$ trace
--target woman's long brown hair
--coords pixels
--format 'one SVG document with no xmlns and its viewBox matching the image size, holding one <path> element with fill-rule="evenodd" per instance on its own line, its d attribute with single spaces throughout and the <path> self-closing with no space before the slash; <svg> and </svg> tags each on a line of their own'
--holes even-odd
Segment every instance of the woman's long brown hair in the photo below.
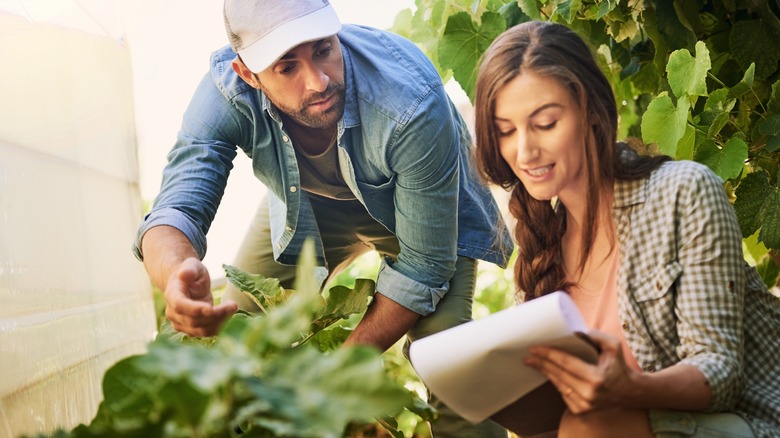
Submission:
<svg viewBox="0 0 780 438">
<path fill-rule="evenodd" d="M 591 251 L 596 233 L 601 191 L 606 187 L 611 187 L 615 179 L 638 179 L 647 175 L 669 157 L 643 157 L 626 162 L 619 159 L 620 150 L 617 146 L 617 112 L 614 94 L 609 83 L 597 65 L 590 49 L 577 34 L 560 24 L 535 21 L 521 24 L 508 29 L 494 41 L 483 56 L 476 83 L 475 108 L 475 128 L 477 165 L 487 180 L 510 191 L 509 212 L 518 220 L 513 234 L 518 245 L 518 257 L 515 263 L 515 277 L 517 292 L 528 300 L 559 290 L 567 290 L 572 284 L 566 280 L 562 254 L 562 237 L 566 230 L 566 212 L 563 204 L 534 200 L 500 154 L 498 133 L 493 121 L 496 97 L 505 85 L 524 72 L 555 79 L 570 92 L 582 115 L 587 176 L 588 209 L 584 225 L 585 229 L 594 231 L 583 235 L 578 269 L 582 269 Z"/>
</svg>

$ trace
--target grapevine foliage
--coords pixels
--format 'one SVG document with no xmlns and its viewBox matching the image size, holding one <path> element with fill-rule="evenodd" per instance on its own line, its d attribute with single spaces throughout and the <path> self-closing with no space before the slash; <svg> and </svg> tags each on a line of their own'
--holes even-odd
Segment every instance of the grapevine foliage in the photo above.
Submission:
<svg viewBox="0 0 780 438">
<path fill-rule="evenodd" d="M 691 159 L 709 166 L 722 180 L 732 199 L 745 238 L 755 235 L 762 254 L 755 260 L 775 265 L 764 272 L 777 272 L 776 262 L 762 260 L 769 250 L 780 250 L 780 51 L 780 0 L 416 0 L 416 9 L 401 12 L 396 18 L 393 30 L 415 41 L 431 58 L 445 81 L 453 77 L 473 101 L 475 76 L 479 60 L 490 42 L 505 29 L 524 21 L 539 20 L 559 22 L 579 33 L 594 48 L 600 66 L 614 88 L 620 119 L 619 138 L 633 136 L 655 145 L 660 152 L 678 159 Z M 776 277 L 764 279 L 772 286 Z"/>
</svg>

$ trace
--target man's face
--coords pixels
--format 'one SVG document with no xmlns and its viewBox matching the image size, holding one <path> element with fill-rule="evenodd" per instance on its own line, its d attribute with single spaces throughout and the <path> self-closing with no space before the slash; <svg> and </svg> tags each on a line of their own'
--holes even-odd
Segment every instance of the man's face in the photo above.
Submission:
<svg viewBox="0 0 780 438">
<path fill-rule="evenodd" d="M 343 116 L 345 96 L 344 71 L 342 54 L 338 38 L 335 35 L 324 39 L 302 44 L 292 49 L 276 62 L 257 75 L 260 88 L 278 109 L 300 125 L 313 128 L 333 128 Z"/>
</svg>

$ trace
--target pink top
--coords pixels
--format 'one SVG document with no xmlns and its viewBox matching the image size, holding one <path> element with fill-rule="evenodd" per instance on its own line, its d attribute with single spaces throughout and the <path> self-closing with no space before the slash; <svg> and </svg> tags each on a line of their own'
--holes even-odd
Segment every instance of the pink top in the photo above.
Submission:
<svg viewBox="0 0 780 438">
<path fill-rule="evenodd" d="M 578 286 L 571 287 L 570 295 L 580 311 L 587 326 L 616 337 L 620 340 L 625 360 L 628 366 L 636 370 L 641 370 L 626 341 L 620 320 L 617 299 L 617 274 L 619 263 L 619 251 L 615 248 L 606 263 L 609 263 L 609 269 L 605 283 L 601 290 L 588 290 Z"/>
</svg>

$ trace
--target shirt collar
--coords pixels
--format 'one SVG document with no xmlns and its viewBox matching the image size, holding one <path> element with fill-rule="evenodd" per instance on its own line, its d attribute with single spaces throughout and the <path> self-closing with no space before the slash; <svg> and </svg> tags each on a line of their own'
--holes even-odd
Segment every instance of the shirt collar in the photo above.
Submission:
<svg viewBox="0 0 780 438">
<path fill-rule="evenodd" d="M 357 89 L 351 54 L 343 39 L 340 39 L 344 64 L 345 96 L 345 105 L 344 114 L 342 120 L 346 129 L 360 125 L 360 117 L 358 107 Z"/>
</svg>

